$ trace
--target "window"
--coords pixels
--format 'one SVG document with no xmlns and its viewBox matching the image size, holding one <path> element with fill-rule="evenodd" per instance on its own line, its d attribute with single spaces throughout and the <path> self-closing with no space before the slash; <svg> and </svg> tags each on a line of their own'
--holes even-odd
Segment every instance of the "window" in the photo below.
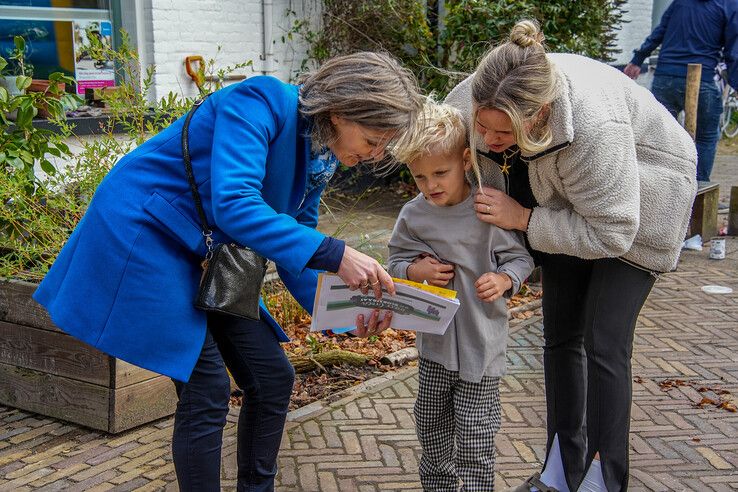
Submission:
<svg viewBox="0 0 738 492">
<path fill-rule="evenodd" d="M 0 0 L 0 55 L 7 58 L 8 53 L 13 49 L 13 36 L 23 36 L 26 40 L 26 60 L 32 67 L 33 78 L 47 78 L 51 72 L 60 71 L 76 78 L 79 82 L 78 93 L 83 93 L 85 87 L 96 87 L 114 84 L 113 66 L 108 62 L 92 60 L 86 47 L 90 36 L 95 36 L 112 46 L 114 33 L 119 26 L 113 26 L 114 11 L 120 3 L 114 0 Z M 12 66 L 5 71 L 12 72 Z"/>
</svg>

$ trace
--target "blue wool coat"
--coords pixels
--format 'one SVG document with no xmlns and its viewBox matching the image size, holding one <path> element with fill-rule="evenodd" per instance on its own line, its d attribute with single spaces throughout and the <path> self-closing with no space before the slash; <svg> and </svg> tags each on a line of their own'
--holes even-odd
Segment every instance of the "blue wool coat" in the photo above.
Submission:
<svg viewBox="0 0 738 492">
<path fill-rule="evenodd" d="M 206 331 L 206 314 L 193 307 L 205 249 L 198 218 L 187 182 L 181 148 L 183 117 L 121 159 L 101 183 L 86 212 L 33 297 L 47 309 L 54 323 L 69 334 L 125 361 L 186 382 L 200 354 Z M 192 118 L 189 133 L 192 164 L 209 224 L 213 226 L 215 242 L 232 241 L 248 246 L 276 263 L 280 276 L 297 300 L 311 312 L 317 275 L 305 266 L 326 236 L 316 231 L 319 197 L 324 185 L 310 188 L 311 150 L 306 121 L 298 114 L 298 88 L 271 77 L 256 77 L 215 92 L 205 101 Z M 289 339 L 261 303 L 261 314 L 282 342 Z"/>
</svg>

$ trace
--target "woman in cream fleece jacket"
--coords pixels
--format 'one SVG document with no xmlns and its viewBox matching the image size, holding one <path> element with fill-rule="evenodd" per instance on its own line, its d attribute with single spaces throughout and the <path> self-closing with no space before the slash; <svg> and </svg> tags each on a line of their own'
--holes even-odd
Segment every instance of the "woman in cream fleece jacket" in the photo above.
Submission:
<svg viewBox="0 0 738 492">
<path fill-rule="evenodd" d="M 476 158 L 477 177 L 485 186 L 475 199 L 479 219 L 506 229 L 525 231 L 527 243 L 543 272 L 544 358 L 548 423 L 547 459 L 542 476 L 534 476 L 515 490 L 529 490 L 536 482 L 560 490 L 577 490 L 585 475 L 598 477 L 602 491 L 626 490 L 628 477 L 628 438 L 632 387 L 630 359 L 637 316 L 659 273 L 675 269 L 695 193 L 696 150 L 689 136 L 649 92 L 612 67 L 578 55 L 546 54 L 537 24 L 524 20 L 514 27 L 509 41 L 489 51 L 473 75 L 458 85 L 445 100 L 466 114 Z"/>
</svg>

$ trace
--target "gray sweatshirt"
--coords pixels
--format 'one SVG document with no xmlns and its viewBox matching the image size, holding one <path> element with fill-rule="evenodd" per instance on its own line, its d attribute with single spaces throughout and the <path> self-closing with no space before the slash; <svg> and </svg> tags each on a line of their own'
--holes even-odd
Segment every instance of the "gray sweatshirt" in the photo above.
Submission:
<svg viewBox="0 0 738 492">
<path fill-rule="evenodd" d="M 461 379 L 471 382 L 480 382 L 483 376 L 499 377 L 505 373 L 505 353 L 508 327 L 506 302 L 504 297 L 489 304 L 478 299 L 474 283 L 486 272 L 506 273 L 512 280 L 513 286 L 506 296 L 516 293 L 533 268 L 533 261 L 524 246 L 521 235 L 484 223 L 477 218 L 473 206 L 473 194 L 457 205 L 442 207 L 431 204 L 420 194 L 405 205 L 400 212 L 389 243 L 389 274 L 399 278 L 407 279 L 407 268 L 418 255 L 425 253 L 455 264 L 454 277 L 446 287 L 457 291 L 460 307 L 444 335 L 418 334 L 416 343 L 421 357 L 441 364 L 450 371 L 458 371 Z"/>
</svg>

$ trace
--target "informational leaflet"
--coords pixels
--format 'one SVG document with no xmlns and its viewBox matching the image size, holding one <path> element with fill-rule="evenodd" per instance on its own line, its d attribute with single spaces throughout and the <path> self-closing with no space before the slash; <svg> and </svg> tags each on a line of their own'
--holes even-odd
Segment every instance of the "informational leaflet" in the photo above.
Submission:
<svg viewBox="0 0 738 492">
<path fill-rule="evenodd" d="M 442 335 L 446 330 L 459 306 L 459 301 L 455 297 L 455 292 L 403 280 L 395 279 L 396 295 L 392 296 L 384 291 L 381 299 L 377 299 L 371 289 L 367 295 L 358 290 L 351 291 L 337 275 L 324 273 L 319 276 L 312 318 L 311 331 L 319 331 L 329 329 L 339 332 L 348 331 L 356 327 L 356 319 L 359 314 L 363 314 L 367 320 L 374 309 L 393 311 L 391 328 L 398 330 L 407 330 Z"/>
<path fill-rule="evenodd" d="M 77 94 L 84 94 L 86 88 L 101 88 L 115 85 L 115 75 L 114 64 L 112 60 L 95 58 L 92 52 L 93 43 L 99 42 L 102 47 L 112 48 L 112 25 L 110 21 L 86 20 L 76 20 L 72 22 L 73 30 L 73 37 L 75 68 L 75 78 L 77 82 Z"/>
</svg>

